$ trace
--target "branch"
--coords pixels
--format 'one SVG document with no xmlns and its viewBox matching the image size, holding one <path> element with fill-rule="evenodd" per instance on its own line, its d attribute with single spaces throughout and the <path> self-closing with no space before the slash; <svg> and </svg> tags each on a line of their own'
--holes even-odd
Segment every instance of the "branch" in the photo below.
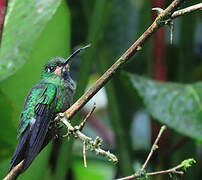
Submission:
<svg viewBox="0 0 202 180">
<path fill-rule="evenodd" d="M 16 177 L 18 177 L 23 166 L 24 160 L 23 160 L 16 166 L 14 166 L 16 167 L 12 169 L 9 173 L 3 180 L 14 180 L 18 178 Z"/>
<path fill-rule="evenodd" d="M 197 162 L 193 159 L 189 159 L 185 160 L 178 165 L 170 169 L 161 171 L 154 172 L 148 173 L 146 173 L 145 169 L 151 157 L 156 149 L 158 149 L 158 145 L 157 144 L 162 134 L 166 128 L 165 124 L 164 126 L 162 126 L 156 139 L 154 143 L 146 160 L 141 169 L 134 174 L 129 176 L 118 179 L 116 180 L 126 180 L 138 178 L 147 178 L 148 176 L 152 176 L 156 175 L 172 173 L 173 174 L 178 174 L 183 175 L 184 173 L 183 169 L 184 170 L 185 170 L 190 167 L 191 167 L 193 163 L 195 163 Z"/>
<path fill-rule="evenodd" d="M 195 163 L 197 162 L 193 159 L 188 159 L 186 160 L 185 160 L 178 165 L 170 169 L 161 171 L 153 172 L 149 173 L 145 173 L 143 172 L 142 174 L 138 172 L 133 175 L 118 179 L 116 180 L 127 180 L 132 179 L 143 178 L 147 178 L 149 176 L 153 176 L 163 174 L 169 174 L 170 172 L 170 175 L 175 174 L 183 175 L 185 170 L 189 167 L 191 167 L 193 163 Z"/>
<path fill-rule="evenodd" d="M 86 167 L 86 157 L 85 153 L 86 149 L 91 151 L 95 151 L 97 155 L 98 154 L 104 156 L 110 161 L 114 162 L 114 163 L 118 162 L 118 160 L 116 156 L 108 151 L 103 151 L 105 150 L 101 149 L 101 144 L 102 140 L 98 137 L 97 136 L 95 140 L 87 136 L 80 131 L 81 127 L 83 127 L 83 124 L 82 126 L 80 125 L 84 123 L 83 122 L 78 126 L 73 127 L 70 123 L 66 118 L 64 115 L 64 113 L 60 113 L 59 117 L 61 122 L 67 127 L 69 132 L 67 133 L 68 135 L 73 134 L 75 138 L 78 138 L 82 140 L 84 144 L 84 148 L 83 152 L 84 156 L 84 163 Z"/>
<path fill-rule="evenodd" d="M 148 156 L 146 160 L 141 169 L 143 171 L 148 163 L 155 150 L 158 149 L 158 145 L 157 144 L 162 134 L 166 128 L 165 124 L 164 126 L 162 126 L 156 139 L 154 143 Z"/>
<path fill-rule="evenodd" d="M 161 171 L 153 172 L 145 174 L 148 176 L 152 176 L 162 174 L 166 174 L 170 173 L 183 175 L 184 174 L 184 170 L 185 171 L 195 163 L 197 162 L 193 159 L 192 158 L 185 160 L 181 162 L 182 163 L 170 169 Z"/>
<path fill-rule="evenodd" d="M 65 113 L 67 119 L 71 119 L 77 111 L 78 111 L 96 94 L 113 76 L 124 64 L 126 64 L 131 57 L 136 54 L 137 51 L 141 50 L 141 46 L 148 40 L 150 36 L 154 34 L 161 26 L 165 25 L 165 21 L 170 19 L 170 18 L 174 11 L 181 3 L 185 1 L 186 0 L 174 0 L 166 9 L 161 12 L 152 24 L 142 35 L 122 56 L 98 79 L 91 88 L 82 95 Z"/>
<path fill-rule="evenodd" d="M 179 16 L 187 14 L 198 10 L 202 10 L 202 3 L 200 3 L 195 5 L 179 10 L 174 12 L 171 16 L 172 19 L 177 18 Z"/>
</svg>

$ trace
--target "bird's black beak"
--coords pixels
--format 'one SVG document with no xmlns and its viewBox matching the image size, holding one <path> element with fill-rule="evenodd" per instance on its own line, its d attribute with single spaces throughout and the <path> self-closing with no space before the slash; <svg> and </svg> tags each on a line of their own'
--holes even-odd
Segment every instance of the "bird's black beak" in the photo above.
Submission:
<svg viewBox="0 0 202 180">
<path fill-rule="evenodd" d="M 85 46 L 76 50 L 76 51 L 72 53 L 74 54 L 72 54 L 67 58 L 63 64 L 63 66 L 66 66 L 74 56 L 76 56 L 80 51 L 89 47 L 90 47 L 90 44 L 89 44 Z"/>
</svg>

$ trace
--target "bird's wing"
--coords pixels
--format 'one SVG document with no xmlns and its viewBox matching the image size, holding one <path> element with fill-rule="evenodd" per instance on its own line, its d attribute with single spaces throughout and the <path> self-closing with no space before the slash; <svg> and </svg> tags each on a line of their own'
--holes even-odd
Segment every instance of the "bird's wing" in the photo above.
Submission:
<svg viewBox="0 0 202 180">
<path fill-rule="evenodd" d="M 26 100 L 23 112 L 21 116 L 21 122 L 20 122 L 18 131 L 21 137 L 14 153 L 11 163 L 11 168 L 16 165 L 23 159 L 25 159 L 24 165 L 23 167 L 23 171 L 27 169 L 33 160 L 39 152 L 42 144 L 46 135 L 50 121 L 54 114 L 54 100 L 56 96 L 57 90 L 56 86 L 52 84 L 39 84 L 32 88 Z M 22 153 L 26 154 L 25 157 L 22 157 Z M 21 151 L 24 151 L 25 148 L 27 153 Z"/>
<path fill-rule="evenodd" d="M 20 120 L 21 120 L 18 127 L 18 136 L 20 136 L 25 130 L 28 126 L 28 125 L 32 126 L 34 124 L 37 114 L 42 114 L 44 105 L 50 105 L 53 100 L 54 100 L 57 90 L 55 85 L 54 84 L 40 83 L 41 84 L 36 84 L 30 91 L 26 98 L 23 110 L 21 114 Z"/>
</svg>

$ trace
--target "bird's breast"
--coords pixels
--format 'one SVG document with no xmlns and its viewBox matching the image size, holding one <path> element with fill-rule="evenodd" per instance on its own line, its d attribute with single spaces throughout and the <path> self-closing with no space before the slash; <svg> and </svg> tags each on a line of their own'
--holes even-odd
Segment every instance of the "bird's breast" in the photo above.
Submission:
<svg viewBox="0 0 202 180">
<path fill-rule="evenodd" d="M 71 105 L 73 100 L 74 90 L 75 92 L 75 87 L 68 85 L 64 86 L 60 86 L 58 87 L 57 96 L 57 102 L 56 109 L 57 113 L 66 111 Z"/>
</svg>

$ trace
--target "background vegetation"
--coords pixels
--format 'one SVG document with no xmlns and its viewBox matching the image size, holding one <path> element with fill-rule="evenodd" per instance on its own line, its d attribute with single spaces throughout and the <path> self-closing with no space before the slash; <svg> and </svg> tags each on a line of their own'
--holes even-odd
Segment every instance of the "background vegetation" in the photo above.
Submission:
<svg viewBox="0 0 202 180">
<path fill-rule="evenodd" d="M 19 179 L 27 179 L 112 179 L 116 177 L 129 175 L 141 167 L 158 132 L 161 123 L 167 125 L 168 129 L 161 139 L 159 144 L 160 148 L 153 158 L 149 165 L 150 170 L 160 170 L 175 166 L 185 159 L 192 157 L 197 160 L 197 165 L 185 174 L 182 179 L 200 179 L 202 166 L 201 161 L 202 153 L 201 149 L 202 133 L 202 85 L 201 81 L 202 77 L 202 13 L 199 12 L 180 17 L 174 21 L 174 41 L 171 46 L 169 39 L 169 28 L 162 28 L 142 47 L 142 51 L 135 56 L 113 79 L 85 107 L 80 114 L 73 118 L 72 122 L 77 124 L 89 110 L 95 101 L 97 105 L 96 113 L 90 119 L 83 132 L 94 138 L 98 135 L 104 139 L 105 149 L 109 149 L 119 157 L 119 163 L 115 165 L 92 153 L 87 153 L 88 169 L 83 168 L 82 145 L 79 141 L 73 143 L 72 139 L 57 138 L 44 149 L 31 166 Z M 155 15 L 151 11 L 152 7 L 166 7 L 171 1 L 141 0 L 96 0 L 81 1 L 47 0 L 38 1 L 28 0 L 9 0 L 7 14 L 5 21 L 0 53 L 0 145 L 0 176 L 1 180 L 6 175 L 10 160 L 16 144 L 17 127 L 24 100 L 30 88 L 39 81 L 41 68 L 52 56 L 68 57 L 71 51 L 85 44 L 91 43 L 91 47 L 83 53 L 82 57 L 75 58 L 71 65 L 72 77 L 77 83 L 77 88 L 74 100 L 78 99 L 89 85 L 93 83 L 144 31 L 151 23 Z M 184 3 L 182 7 L 186 7 L 201 1 L 197 0 Z M 153 179 L 166 179 L 170 176 L 158 176 Z M 158 82 L 153 80 L 168 81 L 170 82 Z"/>
</svg>

